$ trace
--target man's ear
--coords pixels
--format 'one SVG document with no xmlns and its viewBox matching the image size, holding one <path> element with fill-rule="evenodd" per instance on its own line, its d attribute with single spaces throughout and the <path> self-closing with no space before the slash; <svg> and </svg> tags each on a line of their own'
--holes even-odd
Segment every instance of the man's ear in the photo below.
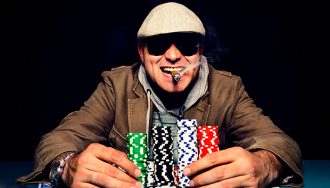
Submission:
<svg viewBox="0 0 330 188">
<path fill-rule="evenodd" d="M 198 49 L 198 53 L 201 55 L 202 55 L 204 48 L 204 46 L 202 46 Z"/>
<path fill-rule="evenodd" d="M 143 51 L 144 49 L 144 45 L 140 44 L 138 44 L 138 51 L 141 62 L 144 62 L 144 56 Z"/>
</svg>

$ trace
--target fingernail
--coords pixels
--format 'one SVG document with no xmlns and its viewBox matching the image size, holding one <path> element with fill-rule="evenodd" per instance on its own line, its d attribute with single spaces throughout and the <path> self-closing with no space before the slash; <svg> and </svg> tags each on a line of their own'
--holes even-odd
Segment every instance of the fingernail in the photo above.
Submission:
<svg viewBox="0 0 330 188">
<path fill-rule="evenodd" d="M 191 187 L 194 187 L 194 181 L 191 180 L 189 183 L 190 188 Z"/>
<path fill-rule="evenodd" d="M 191 172 L 190 168 L 187 167 L 183 169 L 183 172 L 185 176 L 188 176 Z"/>
<path fill-rule="evenodd" d="M 141 173 L 141 170 L 140 169 L 136 169 L 134 173 L 136 177 L 139 177 Z"/>
</svg>

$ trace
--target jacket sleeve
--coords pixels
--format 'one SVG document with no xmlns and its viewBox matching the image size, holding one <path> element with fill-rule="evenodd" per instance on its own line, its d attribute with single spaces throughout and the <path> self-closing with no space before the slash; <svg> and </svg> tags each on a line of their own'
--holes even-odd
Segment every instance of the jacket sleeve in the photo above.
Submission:
<svg viewBox="0 0 330 188">
<path fill-rule="evenodd" d="M 238 145 L 250 151 L 264 149 L 274 153 L 282 162 L 283 166 L 287 168 L 286 173 L 281 175 L 283 179 L 282 184 L 300 187 L 303 183 L 302 164 L 301 152 L 297 143 L 272 122 L 268 116 L 263 115 L 263 111 L 255 105 L 253 100 L 247 94 L 240 78 L 236 77 L 234 89 L 233 90 L 234 102 L 231 107 L 232 115 L 228 119 L 227 125 L 226 129 L 227 129 L 228 140 L 232 141 L 231 145 Z"/>
<path fill-rule="evenodd" d="M 115 115 L 114 112 L 115 105 L 114 104 L 115 98 L 111 82 L 105 78 L 104 82 L 99 83 L 96 89 L 90 97 L 84 104 L 79 111 L 75 111 L 67 115 L 61 122 L 59 126 L 49 133 L 44 135 L 38 145 L 35 151 L 35 164 L 33 172 L 17 179 L 17 184 L 34 183 L 47 181 L 48 175 L 46 168 L 49 163 L 59 155 L 65 152 L 72 151 L 80 152 L 92 143 L 107 143 L 109 132 L 113 124 Z"/>
</svg>

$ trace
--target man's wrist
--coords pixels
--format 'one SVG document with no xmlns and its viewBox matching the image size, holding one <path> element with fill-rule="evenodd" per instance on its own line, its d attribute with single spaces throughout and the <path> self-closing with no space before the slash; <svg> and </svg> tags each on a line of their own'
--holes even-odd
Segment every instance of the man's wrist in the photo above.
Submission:
<svg viewBox="0 0 330 188">
<path fill-rule="evenodd" d="M 267 150 L 258 150 L 253 152 L 251 152 L 255 155 L 261 160 L 264 167 L 264 169 L 267 173 L 266 180 L 268 183 L 274 182 L 273 181 L 278 178 L 282 170 L 282 165 L 280 161 L 275 154 Z"/>
<path fill-rule="evenodd" d="M 60 187 L 60 186 L 62 183 L 61 175 L 62 175 L 64 167 L 67 161 L 77 153 L 75 152 L 66 152 L 62 154 L 53 161 L 50 166 L 49 176 L 49 180 L 53 188 Z"/>
</svg>

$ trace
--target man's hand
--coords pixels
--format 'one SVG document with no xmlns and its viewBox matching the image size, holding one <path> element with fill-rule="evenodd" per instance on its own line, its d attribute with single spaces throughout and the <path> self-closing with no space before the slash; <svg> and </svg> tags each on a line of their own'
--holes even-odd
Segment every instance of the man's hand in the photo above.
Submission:
<svg viewBox="0 0 330 188">
<path fill-rule="evenodd" d="M 127 157 L 127 155 L 122 152 L 109 147 L 94 143 L 90 145 L 82 152 L 78 155 L 69 159 L 65 165 L 64 170 L 62 175 L 62 179 L 65 185 L 69 187 L 142 187 L 141 183 L 135 179 L 142 173 L 137 166 L 131 161 Z M 125 170 L 128 173 L 126 173 L 114 166 L 114 165 L 118 166 Z"/>
<path fill-rule="evenodd" d="M 278 177 L 281 166 L 281 164 L 275 155 L 268 151 L 264 150 L 259 150 L 252 153 L 240 147 L 234 147 L 228 149 L 213 153 L 188 165 L 183 171 L 185 175 L 191 177 L 190 185 L 193 187 L 243 187 L 265 187 Z"/>
</svg>

